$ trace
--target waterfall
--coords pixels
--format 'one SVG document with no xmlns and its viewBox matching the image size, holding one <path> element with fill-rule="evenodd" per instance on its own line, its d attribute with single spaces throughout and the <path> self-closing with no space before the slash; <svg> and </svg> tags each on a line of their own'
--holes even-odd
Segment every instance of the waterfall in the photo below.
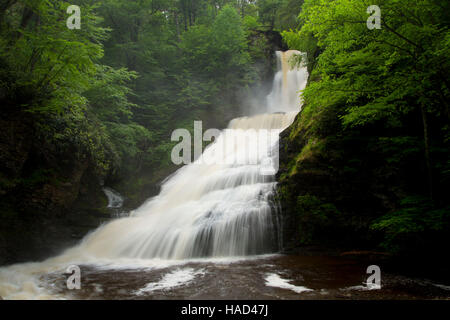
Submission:
<svg viewBox="0 0 450 320">
<path fill-rule="evenodd" d="M 133 212 L 126 218 L 116 220 L 100 228 L 81 244 L 80 249 L 95 256 L 113 258 L 123 257 L 145 259 L 159 258 L 164 259 L 184 259 L 200 257 L 219 257 L 252 255 L 273 252 L 277 241 L 275 231 L 277 227 L 271 202 L 275 184 L 274 174 L 278 171 L 275 167 L 279 133 L 292 123 L 300 107 L 299 91 L 306 85 L 307 75 L 305 68 L 291 67 L 290 60 L 297 51 L 277 52 L 280 68 L 275 77 L 273 92 L 268 98 L 268 109 L 280 113 L 259 115 L 235 119 L 213 144 L 206 149 L 202 156 L 193 163 L 182 168 L 163 184 L 161 193 Z"/>
<path fill-rule="evenodd" d="M 110 188 L 106 187 L 104 188 L 103 189 L 103 193 L 104 192 L 108 200 L 108 203 L 107 208 L 118 209 L 122 207 L 123 205 L 124 200 L 122 196 L 116 191 Z"/>
<path fill-rule="evenodd" d="M 151 199 L 127 217 L 116 219 L 102 226 L 88 236 L 77 246 L 56 257 L 39 264 L 13 266 L 0 271 L 0 294 L 7 298 L 11 290 L 16 292 L 20 286 L 8 284 L 12 274 L 21 282 L 31 282 L 24 274 L 33 275 L 60 267 L 69 263 L 81 263 L 129 258 L 134 259 L 185 259 L 203 257 L 223 257 L 257 255 L 276 251 L 278 241 L 276 232 L 277 226 L 276 211 L 271 201 L 276 183 L 279 133 L 292 123 L 301 106 L 299 92 L 306 86 L 307 72 L 305 67 L 291 67 L 290 60 L 298 51 L 277 52 L 279 70 L 275 76 L 272 93 L 267 97 L 267 105 L 261 107 L 262 114 L 234 119 L 222 133 L 194 163 L 184 166 L 164 182 L 159 195 Z M 120 206 L 123 200 L 111 190 L 105 189 L 111 207 Z"/>
<path fill-rule="evenodd" d="M 128 213 L 125 211 L 123 207 L 124 199 L 119 193 L 111 188 L 107 187 L 103 187 L 103 191 L 106 196 L 108 200 L 108 204 L 107 207 L 111 213 L 112 218 L 118 218 L 127 217 Z"/>
<path fill-rule="evenodd" d="M 300 110 L 302 101 L 299 97 L 299 91 L 303 90 L 306 86 L 308 77 L 307 67 L 295 65 L 293 68 L 292 66 L 295 62 L 295 57 L 301 54 L 304 59 L 306 55 L 294 50 L 283 52 L 279 51 L 277 52 L 278 70 L 274 78 L 272 91 L 267 98 L 268 102 L 268 107 L 267 109 L 269 113 L 280 112 L 297 112 Z"/>
</svg>

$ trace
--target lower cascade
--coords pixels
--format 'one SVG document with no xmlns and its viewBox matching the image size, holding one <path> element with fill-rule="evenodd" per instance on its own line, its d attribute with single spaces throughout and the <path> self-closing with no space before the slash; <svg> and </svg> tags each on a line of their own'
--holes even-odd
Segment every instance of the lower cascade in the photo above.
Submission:
<svg viewBox="0 0 450 320">
<path fill-rule="evenodd" d="M 77 246 L 68 250 L 60 256 L 39 264 L 14 266 L 0 270 L 0 295 L 7 298 L 14 285 L 8 283 L 13 272 L 33 268 L 32 273 L 47 272 L 58 265 L 68 262 L 79 263 L 126 258 L 135 259 L 183 259 L 207 257 L 228 257 L 253 255 L 277 252 L 279 239 L 276 207 L 271 200 L 276 183 L 275 176 L 277 171 L 279 134 L 293 122 L 301 107 L 300 92 L 306 86 L 307 72 L 305 67 L 293 67 L 289 59 L 300 52 L 295 51 L 277 52 L 279 70 L 274 79 L 273 89 L 261 114 L 235 119 L 195 162 L 183 167 L 165 181 L 159 195 L 149 200 L 127 217 L 116 219 L 102 226 L 88 236 Z M 109 190 L 105 190 L 112 199 L 115 195 Z"/>
<path fill-rule="evenodd" d="M 274 161 L 270 151 L 276 147 L 280 131 L 293 120 L 295 113 L 262 115 L 233 120 L 228 128 L 204 153 L 197 161 L 184 167 L 163 184 L 161 193 L 136 210 L 127 218 L 115 220 L 96 231 L 82 243 L 83 250 L 96 256 L 140 258 L 183 259 L 201 257 L 243 256 L 273 252 L 276 248 L 277 241 L 275 212 L 270 200 L 275 186 L 274 175 L 276 171 L 272 166 Z M 251 141 L 250 130 L 257 133 L 257 141 Z M 210 164 L 205 164 L 206 158 L 210 159 Z"/>
<path fill-rule="evenodd" d="M 307 78 L 305 68 L 291 67 L 289 60 L 297 51 L 278 52 L 279 70 L 275 77 L 273 93 L 268 97 L 268 110 L 273 110 L 279 105 L 283 113 L 263 114 L 235 119 L 216 141 L 206 149 L 202 156 L 193 163 L 182 168 L 163 184 L 161 193 L 136 210 L 127 218 L 119 219 L 108 224 L 96 231 L 81 244 L 82 250 L 96 256 L 140 258 L 183 259 L 201 257 L 213 257 L 242 256 L 276 252 L 277 234 L 277 222 L 275 209 L 270 200 L 276 183 L 274 178 L 279 134 L 292 123 L 300 107 L 300 99 L 288 99 L 293 96 L 299 97 L 299 90 L 303 89 Z"/>
</svg>

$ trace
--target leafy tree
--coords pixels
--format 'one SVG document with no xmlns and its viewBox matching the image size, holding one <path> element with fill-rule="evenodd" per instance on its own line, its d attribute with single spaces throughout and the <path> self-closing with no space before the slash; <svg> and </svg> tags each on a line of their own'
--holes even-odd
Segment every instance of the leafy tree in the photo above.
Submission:
<svg viewBox="0 0 450 320">
<path fill-rule="evenodd" d="M 0 30 L 1 36 L 0 60 L 3 67 L 0 72 L 0 82 L 5 89 L 2 95 L 2 108 L 14 108 L 18 107 L 24 110 L 35 112 L 62 112 L 65 106 L 84 106 L 86 101 L 82 94 L 89 86 L 90 78 L 96 74 L 97 70 L 95 63 L 102 57 L 103 51 L 100 42 L 106 39 L 106 29 L 99 26 L 100 20 L 93 12 L 94 7 L 86 5 L 83 12 L 84 27 L 80 30 L 73 31 L 68 29 L 65 24 L 67 3 L 62 1 L 52 2 L 40 0 L 29 0 L 17 2 L 8 2 L 3 10 L 6 14 Z"/>
</svg>

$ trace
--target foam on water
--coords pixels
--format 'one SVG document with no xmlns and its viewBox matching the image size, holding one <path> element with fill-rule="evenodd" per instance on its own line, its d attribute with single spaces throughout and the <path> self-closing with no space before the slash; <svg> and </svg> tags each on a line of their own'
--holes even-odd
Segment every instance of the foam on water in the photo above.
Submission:
<svg viewBox="0 0 450 320">
<path fill-rule="evenodd" d="M 135 292 L 136 295 L 143 295 L 154 291 L 161 290 L 165 290 L 186 285 L 193 281 L 197 276 L 204 275 L 205 271 L 203 269 L 197 270 L 192 269 L 194 268 L 186 268 L 184 269 L 179 269 L 171 272 L 163 276 L 163 277 L 160 281 L 156 282 L 149 283 L 144 287 L 140 289 Z"/>
<path fill-rule="evenodd" d="M 301 286 L 296 286 L 292 284 L 290 284 L 291 280 L 281 278 L 278 274 L 273 273 L 269 273 L 271 274 L 266 275 L 265 279 L 266 283 L 266 286 L 276 287 L 279 288 L 291 290 L 297 293 L 310 292 L 314 290 Z"/>
</svg>

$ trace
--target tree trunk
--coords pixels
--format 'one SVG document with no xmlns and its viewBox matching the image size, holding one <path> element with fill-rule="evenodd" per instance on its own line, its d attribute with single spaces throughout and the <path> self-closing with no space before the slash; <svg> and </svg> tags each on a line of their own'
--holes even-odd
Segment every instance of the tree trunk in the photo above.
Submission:
<svg viewBox="0 0 450 320">
<path fill-rule="evenodd" d="M 179 18 L 178 13 L 179 12 L 175 11 L 174 16 L 176 28 L 177 38 L 179 41 L 180 37 L 180 31 Z"/>
<path fill-rule="evenodd" d="M 427 170 L 428 185 L 430 198 L 433 199 L 433 178 L 432 174 L 433 172 L 432 167 L 432 163 L 430 151 L 429 137 L 428 124 L 426 112 L 425 107 L 422 103 L 421 105 L 421 110 L 424 132 L 424 138 L 425 158 Z"/>
</svg>

